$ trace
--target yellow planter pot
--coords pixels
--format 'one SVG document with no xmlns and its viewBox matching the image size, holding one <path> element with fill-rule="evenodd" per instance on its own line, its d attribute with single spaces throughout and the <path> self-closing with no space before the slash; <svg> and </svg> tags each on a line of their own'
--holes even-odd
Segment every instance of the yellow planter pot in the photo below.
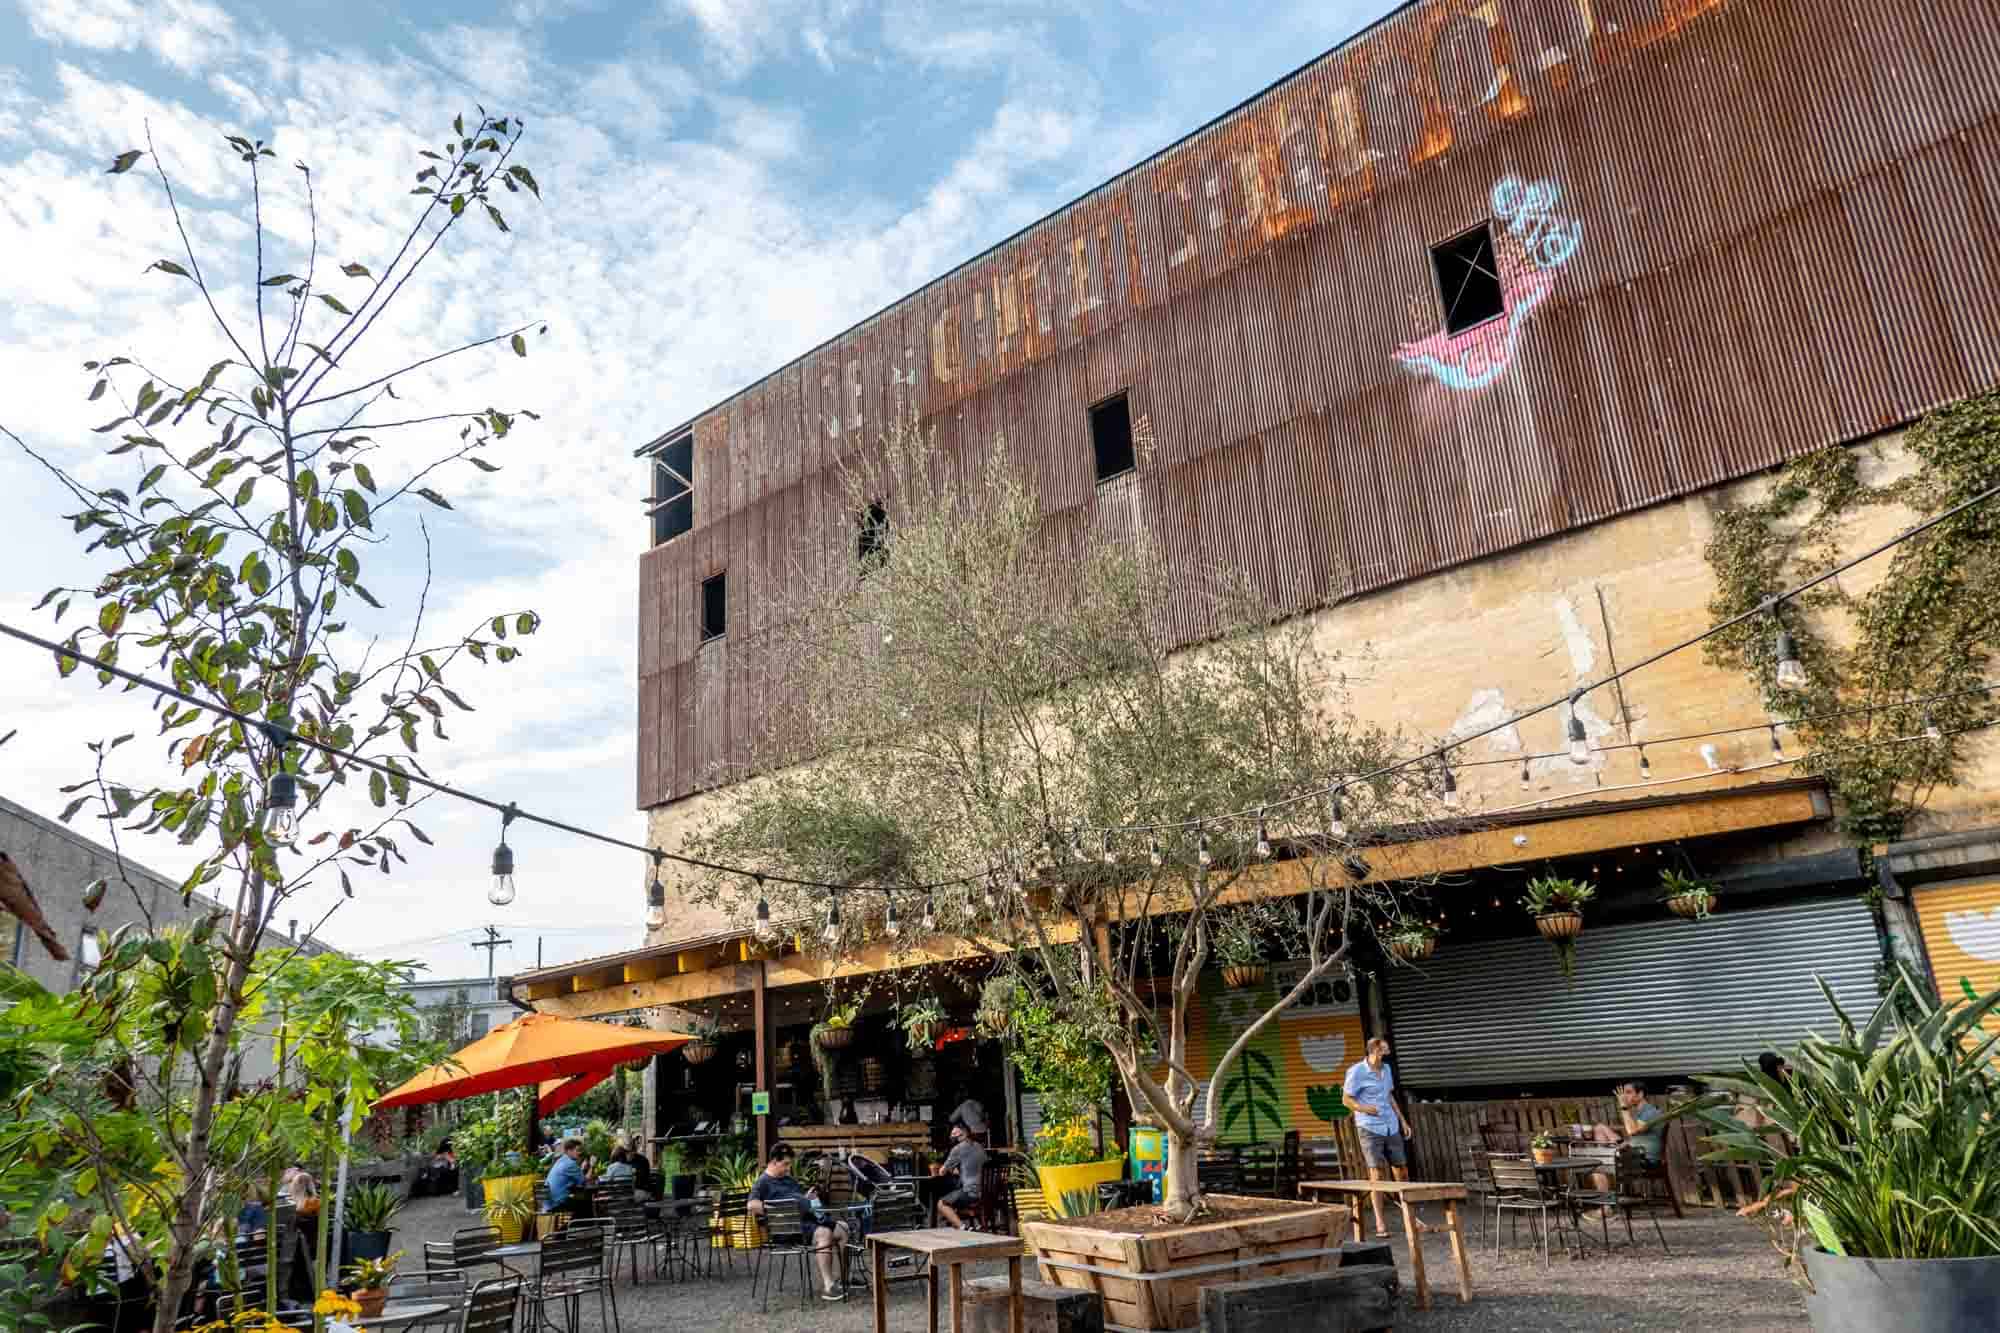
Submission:
<svg viewBox="0 0 2000 1333">
<path fill-rule="evenodd" d="M 489 1178 L 483 1182 L 487 1205 L 486 1215 L 490 1224 L 498 1228 L 504 1243 L 512 1244 L 521 1241 L 526 1225 L 525 1220 L 518 1216 L 505 1216 L 491 1205 L 525 1199 L 532 1204 L 537 1177 L 529 1175 L 511 1177 Z"/>
<path fill-rule="evenodd" d="M 1067 1191 L 1088 1190 L 1094 1194 L 1097 1185 L 1122 1178 L 1124 1170 L 1124 1157 L 1120 1156 L 1093 1162 L 1058 1166 L 1039 1166 L 1037 1170 L 1046 1204 L 1052 1216 L 1067 1216 L 1063 1209 L 1062 1195 Z"/>
</svg>

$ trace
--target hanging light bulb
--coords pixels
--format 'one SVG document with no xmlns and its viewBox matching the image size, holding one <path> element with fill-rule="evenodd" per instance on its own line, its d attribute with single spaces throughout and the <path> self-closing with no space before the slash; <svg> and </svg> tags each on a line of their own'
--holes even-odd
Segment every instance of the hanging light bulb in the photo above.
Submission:
<svg viewBox="0 0 2000 1333">
<path fill-rule="evenodd" d="M 1268 859 L 1272 854 L 1272 846 L 1270 840 L 1267 820 L 1264 812 L 1260 810 L 1258 818 L 1258 828 L 1255 852 L 1259 858 Z"/>
<path fill-rule="evenodd" d="M 1591 762 L 1591 752 L 1584 724 L 1577 711 L 1578 696 L 1572 696 L 1567 726 L 1568 756 L 1573 764 L 1581 766 Z"/>
<path fill-rule="evenodd" d="M 1452 769 L 1444 753 L 1439 753 L 1439 788 L 1442 801 L 1448 808 L 1456 809 L 1460 807 L 1461 799 Z"/>
<path fill-rule="evenodd" d="M 1927 709 L 1923 716 L 1922 734 L 1930 741 L 1943 741 L 1944 733 L 1931 712 Z"/>
<path fill-rule="evenodd" d="M 996 909 L 998 901 L 994 874 L 990 871 L 985 881 L 982 897 L 982 903 L 985 909 L 990 912 Z"/>
<path fill-rule="evenodd" d="M 1213 860 L 1207 833 L 1203 828 L 1198 839 L 1197 856 L 1198 864 L 1203 867 L 1211 866 Z"/>
<path fill-rule="evenodd" d="M 927 935 L 934 934 L 937 929 L 937 923 L 932 896 L 927 892 L 925 897 L 923 914 L 921 920 L 921 929 Z"/>
<path fill-rule="evenodd" d="M 298 800 L 297 779 L 285 769 L 285 753 L 289 739 L 289 734 L 277 727 L 267 725 L 263 730 L 273 749 L 274 770 L 268 784 L 264 820 L 266 839 L 274 846 L 288 846 L 295 838 Z"/>
<path fill-rule="evenodd" d="M 1162 846 L 1158 834 L 1154 832 L 1149 839 L 1149 863 L 1156 868 L 1161 867 L 1164 863 L 1164 856 Z"/>
<path fill-rule="evenodd" d="M 1328 833 L 1331 838 L 1340 841 L 1345 841 L 1349 834 L 1348 824 L 1344 821 L 1341 794 L 1342 788 L 1336 787 L 1329 796 Z"/>
<path fill-rule="evenodd" d="M 657 929 L 665 925 L 666 915 L 664 903 L 665 889 L 661 876 L 661 853 L 655 852 L 654 857 L 654 867 L 653 876 L 647 890 L 647 906 L 645 914 L 645 924 L 650 929 Z"/>
<path fill-rule="evenodd" d="M 841 935 L 841 916 L 838 895 L 830 897 L 828 915 L 821 937 L 823 942 L 830 946 L 838 943 Z"/>
<path fill-rule="evenodd" d="M 496 906 L 507 906 L 516 896 L 514 852 L 506 841 L 506 830 L 516 816 L 515 806 L 510 803 L 502 812 L 502 838 L 493 853 L 491 867 L 493 879 L 488 894 L 489 902 Z"/>
<path fill-rule="evenodd" d="M 753 932 L 758 941 L 768 943 L 776 937 L 776 929 L 771 917 L 770 906 L 764 892 L 764 882 L 761 875 L 753 877 L 759 893 L 753 927 Z"/>
<path fill-rule="evenodd" d="M 1081 826 L 1074 826 L 1070 843 L 1070 853 L 1073 860 L 1080 862 L 1088 860 L 1083 843 Z"/>
<path fill-rule="evenodd" d="M 1520 774 L 1520 784 L 1524 791 L 1532 788 L 1532 777 L 1529 760 L 1524 756 Z"/>
<path fill-rule="evenodd" d="M 1798 691 L 1808 688 L 1809 678 L 1798 656 L 1795 640 L 1783 623 L 1775 604 L 1772 613 L 1777 625 L 1774 648 L 1775 670 L 1775 683 L 1779 689 Z"/>
<path fill-rule="evenodd" d="M 1771 749 L 1774 757 L 1781 760 L 1786 757 L 1780 739 L 1777 724 L 1772 724 L 1770 728 L 1770 735 Z"/>
<path fill-rule="evenodd" d="M 1643 744 L 1638 746 L 1638 761 L 1639 773 L 1642 779 L 1649 779 L 1651 775 L 1650 763 Z"/>
<path fill-rule="evenodd" d="M 899 937 L 901 928 L 897 905 L 894 897 L 890 896 L 888 900 L 884 926 L 885 934 L 892 939 Z"/>
<path fill-rule="evenodd" d="M 1117 857 L 1114 849 L 1113 832 L 1107 828 L 1103 834 L 1102 840 L 1101 859 L 1105 865 L 1116 865 Z"/>
</svg>

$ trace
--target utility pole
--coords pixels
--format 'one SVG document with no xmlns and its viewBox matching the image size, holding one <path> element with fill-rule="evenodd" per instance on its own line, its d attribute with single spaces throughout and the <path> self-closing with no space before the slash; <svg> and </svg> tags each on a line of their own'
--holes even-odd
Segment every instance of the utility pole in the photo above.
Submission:
<svg viewBox="0 0 2000 1333">
<path fill-rule="evenodd" d="M 495 927 L 489 925 L 484 928 L 487 939 L 472 942 L 470 947 L 488 951 L 488 980 L 494 976 L 494 960 L 496 951 L 499 946 L 513 943 L 512 938 L 502 938 Z"/>
</svg>

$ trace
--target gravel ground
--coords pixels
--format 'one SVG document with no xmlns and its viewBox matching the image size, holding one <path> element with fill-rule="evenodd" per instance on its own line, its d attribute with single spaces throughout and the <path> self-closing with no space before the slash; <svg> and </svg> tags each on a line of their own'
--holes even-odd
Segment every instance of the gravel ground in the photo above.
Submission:
<svg viewBox="0 0 2000 1333">
<path fill-rule="evenodd" d="M 1492 1238 L 1474 1229 L 1468 1236 L 1475 1300 L 1461 1308 L 1455 1293 L 1448 1242 L 1440 1235 L 1428 1237 L 1425 1252 L 1434 1308 L 1427 1313 L 1414 1310 L 1408 1254 L 1400 1239 L 1393 1242 L 1404 1290 L 1398 1329 L 1583 1330 L 1794 1329 L 1807 1327 L 1802 1294 L 1787 1276 L 1761 1228 L 1715 1209 L 1691 1209 L 1686 1219 L 1661 1218 L 1672 1254 L 1664 1255 L 1646 1227 L 1636 1248 L 1626 1248 L 1614 1225 L 1614 1247 L 1608 1256 L 1594 1248 L 1580 1263 L 1557 1254 L 1545 1272 L 1537 1249 L 1509 1246 L 1504 1223 L 1500 1258 L 1493 1257 Z M 794 1281 L 782 1295 L 773 1294 L 767 1314 L 752 1297 L 744 1255 L 734 1271 L 686 1283 L 655 1282 L 635 1287 L 621 1278 L 616 1287 L 622 1333 L 692 1330 L 702 1333 L 861 1333 L 872 1330 L 872 1306 L 865 1291 L 842 1305 L 813 1300 L 801 1310 Z M 395 1244 L 420 1264 L 421 1241 L 449 1239 L 457 1227 L 478 1224 L 457 1199 L 424 1199 L 404 1208 Z M 923 1283 L 892 1286 L 889 1306 L 892 1331 L 925 1328 Z M 974 1266 L 967 1276 L 1006 1272 L 1004 1264 Z M 586 1306 L 584 1329 L 596 1333 L 595 1307 Z"/>
</svg>

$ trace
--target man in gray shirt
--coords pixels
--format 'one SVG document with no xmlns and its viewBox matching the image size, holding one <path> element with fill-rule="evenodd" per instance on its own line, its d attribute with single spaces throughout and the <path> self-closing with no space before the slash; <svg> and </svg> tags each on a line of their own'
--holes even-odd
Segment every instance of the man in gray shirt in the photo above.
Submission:
<svg viewBox="0 0 2000 1333">
<path fill-rule="evenodd" d="M 956 1175 L 958 1186 L 939 1201 L 936 1209 L 947 1225 L 956 1229 L 969 1227 L 959 1212 L 977 1203 L 980 1195 L 980 1178 L 987 1159 L 986 1149 L 974 1138 L 963 1123 L 952 1125 L 951 1134 L 954 1145 L 944 1160 L 935 1170 L 938 1174 Z"/>
</svg>

